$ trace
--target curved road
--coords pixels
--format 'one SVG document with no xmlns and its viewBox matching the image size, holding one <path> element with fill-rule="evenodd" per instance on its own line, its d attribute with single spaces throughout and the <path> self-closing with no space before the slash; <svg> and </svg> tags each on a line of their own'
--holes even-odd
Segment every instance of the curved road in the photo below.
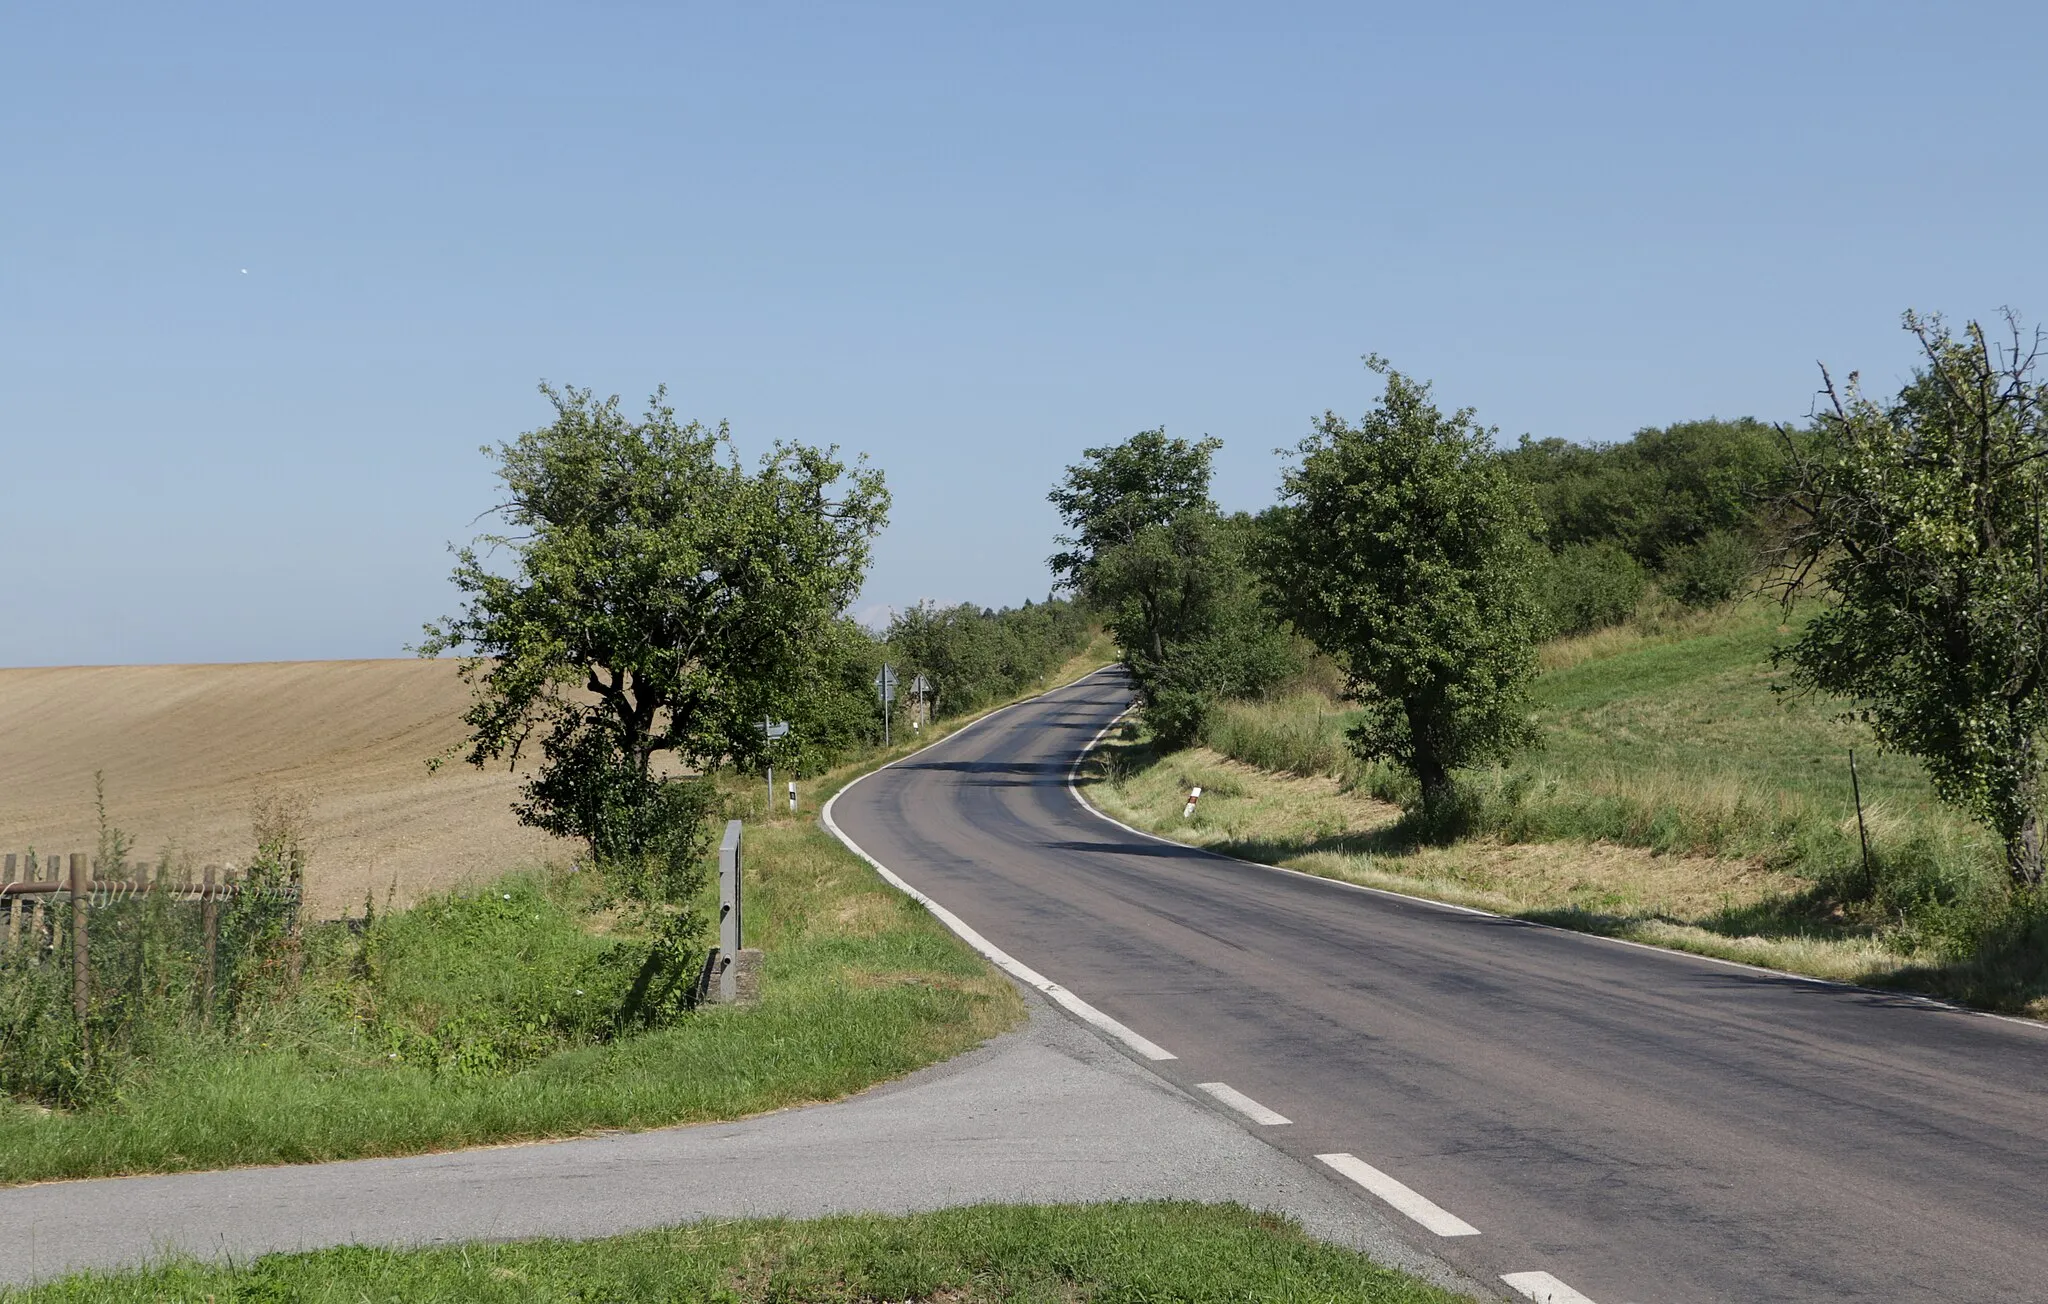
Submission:
<svg viewBox="0 0 2048 1304">
<path fill-rule="evenodd" d="M 1247 1127 L 1297 1158 L 1349 1154 L 1400 1186 L 1381 1189 L 1450 1236 L 1414 1226 L 1415 1243 L 1475 1277 L 1540 1297 L 1554 1280 L 1599 1303 L 1706 1300 L 2048 1300 L 2048 1030 L 1870 991 L 1828 986 L 1357 889 L 1158 842 L 1092 814 L 1066 786 L 1073 759 L 1130 701 L 1121 675 L 1107 671 L 994 716 L 845 790 L 832 818 L 861 849 L 1015 958 L 1177 1057 L 1151 1066 L 1189 1088 L 1219 1081 L 1291 1122 Z"/>
</svg>

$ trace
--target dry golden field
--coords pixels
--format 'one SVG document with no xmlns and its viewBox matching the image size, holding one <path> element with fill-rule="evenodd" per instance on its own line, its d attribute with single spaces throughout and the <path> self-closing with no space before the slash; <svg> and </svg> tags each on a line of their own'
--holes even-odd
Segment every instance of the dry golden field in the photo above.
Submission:
<svg viewBox="0 0 2048 1304">
<path fill-rule="evenodd" d="M 304 799 L 311 852 L 307 905 L 316 918 L 358 913 L 368 892 L 382 905 L 394 881 L 400 904 L 460 881 L 571 854 L 573 846 L 519 826 L 509 810 L 520 779 L 501 770 L 479 771 L 455 758 L 432 774 L 426 761 L 462 738 L 460 716 L 469 698 L 453 663 L 409 659 L 216 665 L 0 669 L 0 851 L 70 852 L 94 846 L 93 774 L 104 772 L 109 817 L 152 859 L 164 852 L 197 863 L 244 863 L 249 853 L 252 803 L 260 792 Z"/>
</svg>

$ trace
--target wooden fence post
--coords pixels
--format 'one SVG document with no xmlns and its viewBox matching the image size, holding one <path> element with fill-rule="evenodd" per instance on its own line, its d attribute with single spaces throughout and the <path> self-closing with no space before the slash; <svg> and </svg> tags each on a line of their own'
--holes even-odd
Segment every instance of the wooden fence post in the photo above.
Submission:
<svg viewBox="0 0 2048 1304">
<path fill-rule="evenodd" d="M 6 947 L 11 950 L 19 944 L 20 921 L 22 906 L 22 897 L 16 895 L 8 897 L 7 906 L 8 915 L 6 937 Z M 15 880 L 17 861 L 17 854 L 9 853 L 4 856 L 4 880 L 11 885 Z"/>
<path fill-rule="evenodd" d="M 71 853 L 69 863 L 73 929 L 73 995 L 74 1011 L 79 1027 L 80 1043 L 83 1056 L 89 1063 L 91 1052 L 88 1022 L 90 976 L 87 919 L 89 899 L 87 857 L 82 853 Z"/>
<path fill-rule="evenodd" d="M 218 906 L 215 893 L 216 867 L 209 865 L 204 868 L 201 907 L 204 944 L 202 995 L 203 1017 L 211 1021 L 215 999 L 216 958 L 218 927 Z"/>
</svg>

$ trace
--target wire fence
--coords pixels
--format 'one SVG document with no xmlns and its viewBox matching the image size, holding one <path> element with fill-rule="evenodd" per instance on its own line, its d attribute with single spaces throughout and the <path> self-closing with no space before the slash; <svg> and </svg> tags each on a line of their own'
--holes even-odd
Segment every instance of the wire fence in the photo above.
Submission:
<svg viewBox="0 0 2048 1304">
<path fill-rule="evenodd" d="M 215 866 L 176 875 L 162 865 L 104 864 L 86 853 L 41 855 L 31 852 L 0 855 L 0 984 L 8 989 L 10 1013 L 25 1009 L 23 997 L 38 994 L 59 1001 L 67 993 L 77 1050 L 89 1061 L 96 1039 L 105 1040 L 169 1004 L 209 1021 L 262 971 L 295 954 L 301 887 L 298 874 Z"/>
</svg>

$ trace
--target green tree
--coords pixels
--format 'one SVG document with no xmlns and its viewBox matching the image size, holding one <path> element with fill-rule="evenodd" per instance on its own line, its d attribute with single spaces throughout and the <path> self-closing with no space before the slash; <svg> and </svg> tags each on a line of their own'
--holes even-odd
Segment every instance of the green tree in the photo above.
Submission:
<svg viewBox="0 0 2048 1304">
<path fill-rule="evenodd" d="M 1246 546 L 1256 530 L 1248 517 L 1221 518 L 1208 494 L 1215 439 L 1190 443 L 1151 429 L 1117 446 L 1089 449 L 1049 496 L 1072 532 L 1059 540 L 1068 549 L 1050 560 L 1064 583 L 1102 613 L 1139 691 L 1149 723 L 1163 746 L 1177 747 L 1199 738 L 1212 703 L 1223 697 L 1255 695 L 1295 667 L 1291 642 L 1263 602 Z"/>
<path fill-rule="evenodd" d="M 2043 765 L 2048 756 L 2048 430 L 2042 418 L 2048 390 L 2037 373 L 2041 336 L 2024 337 L 2016 318 L 2007 313 L 2008 337 L 1995 346 L 1975 321 L 1957 337 L 1942 321 L 1908 313 L 1904 320 L 1925 360 L 1893 402 L 1866 398 L 1853 372 L 1841 387 L 1823 370 L 1826 400 L 1801 451 L 1790 503 L 1801 523 L 1792 541 L 1803 579 L 1818 571 L 1825 608 L 1780 655 L 1800 686 L 1848 698 L 1882 744 L 1921 759 L 1939 795 L 1997 831 L 2013 884 L 2032 887 L 2043 883 Z"/>
<path fill-rule="evenodd" d="M 1509 472 L 1469 408 L 1445 415 L 1431 402 L 1429 385 L 1408 378 L 1375 355 L 1366 364 L 1386 379 L 1383 400 L 1356 426 L 1329 412 L 1299 448 L 1300 462 L 1284 475 L 1282 505 L 1272 513 L 1266 561 L 1271 589 L 1296 628 L 1346 668 L 1349 693 L 1366 708 L 1349 741 L 1361 757 L 1390 759 L 1407 769 L 1419 783 L 1426 818 L 1434 822 L 1449 811 L 1454 769 L 1506 757 L 1534 737 L 1527 713 L 1527 686 L 1536 671 L 1534 646 L 1546 620 L 1533 593 L 1541 562 L 1540 521 L 1526 486 Z"/>
<path fill-rule="evenodd" d="M 523 822 L 585 842 L 619 895 L 659 913 L 659 944 L 677 952 L 695 925 L 684 909 L 701 881 L 708 797 L 701 784 L 664 776 L 654 759 L 699 772 L 759 755 L 761 716 L 796 714 L 825 687 L 838 615 L 857 593 L 889 501 L 879 471 L 845 465 L 834 450 L 780 442 L 750 472 L 741 462 L 725 428 L 679 423 L 659 390 L 638 422 L 587 390 L 541 386 L 556 419 L 494 450 L 509 533 L 486 534 L 459 551 L 453 579 L 467 600 L 462 612 L 427 626 L 421 655 L 468 649 L 462 672 L 473 688 L 468 759 L 476 765 L 518 760 L 536 737 L 541 757 L 516 811 Z"/>
<path fill-rule="evenodd" d="M 1185 512 L 1215 512 L 1209 493 L 1213 456 L 1222 441 L 1208 437 L 1194 442 L 1168 437 L 1163 428 L 1142 431 L 1122 444 L 1086 449 L 1083 462 L 1068 467 L 1064 481 L 1047 495 L 1073 533 L 1057 538 L 1063 549 L 1048 561 L 1061 587 L 1090 596 L 1093 571 L 1099 559 L 1109 550 L 1134 544 L 1147 528 L 1164 526 Z M 1167 627 L 1162 597 L 1143 588 L 1130 595 L 1146 612 L 1147 651 L 1162 658 Z"/>
</svg>

